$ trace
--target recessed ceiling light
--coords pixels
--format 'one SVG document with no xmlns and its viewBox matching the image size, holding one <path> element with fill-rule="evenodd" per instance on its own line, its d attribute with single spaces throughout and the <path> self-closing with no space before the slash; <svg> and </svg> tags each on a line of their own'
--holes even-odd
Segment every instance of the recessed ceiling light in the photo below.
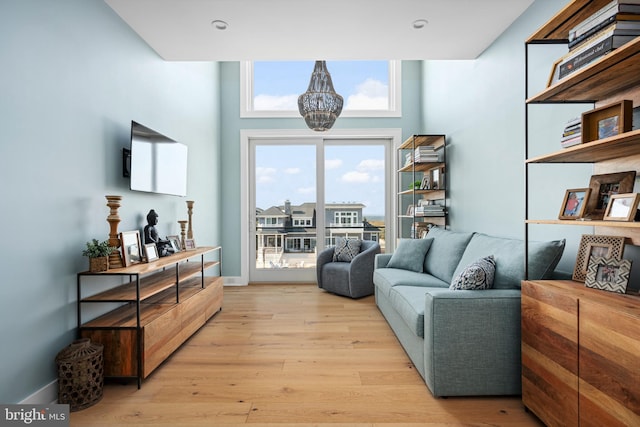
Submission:
<svg viewBox="0 0 640 427">
<path fill-rule="evenodd" d="M 421 29 L 425 27 L 428 23 L 429 22 L 425 19 L 417 19 L 419 20 L 415 20 L 412 24 L 412 27 L 415 29 Z"/>
<path fill-rule="evenodd" d="M 212 26 L 218 30 L 226 30 L 228 27 L 228 23 L 222 20 L 213 20 L 211 23 Z"/>
</svg>

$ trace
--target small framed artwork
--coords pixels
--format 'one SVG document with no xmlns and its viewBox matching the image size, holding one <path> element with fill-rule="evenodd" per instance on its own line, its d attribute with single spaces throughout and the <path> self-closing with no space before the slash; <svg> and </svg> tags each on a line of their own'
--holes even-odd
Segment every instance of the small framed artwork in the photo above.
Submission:
<svg viewBox="0 0 640 427">
<path fill-rule="evenodd" d="M 151 262 L 156 260 L 159 259 L 157 248 L 155 243 L 151 243 L 149 244 L 145 244 L 144 247 L 145 254 L 147 262 Z"/>
<path fill-rule="evenodd" d="M 591 175 L 590 182 L 591 194 L 587 204 L 586 215 L 591 219 L 602 219 L 603 217 L 611 196 L 622 193 L 629 193 L 633 191 L 634 183 L 636 175 L 636 171 L 627 171 L 623 172 L 597 175 Z"/>
<path fill-rule="evenodd" d="M 625 237 L 617 236 L 595 235 L 582 235 L 579 248 L 573 273 L 572 279 L 576 281 L 584 282 L 586 277 L 589 261 L 591 257 L 601 257 L 613 259 L 621 259 L 624 251 Z"/>
<path fill-rule="evenodd" d="M 621 133 L 632 131 L 632 123 L 633 107 L 631 99 L 618 102 L 588 111 L 582 114 L 582 141 L 583 143 L 606 138 L 617 135 Z"/>
<path fill-rule="evenodd" d="M 623 194 L 618 194 L 612 195 L 610 199 L 604 214 L 604 220 L 619 221 L 632 221 L 635 219 L 636 213 L 640 199 L 640 193 L 625 193 Z"/>
<path fill-rule="evenodd" d="M 126 231 L 120 233 L 121 248 L 123 261 L 124 261 L 125 267 L 142 262 L 143 257 L 140 237 L 140 233 L 137 231 Z"/>
<path fill-rule="evenodd" d="M 559 219 L 578 219 L 583 218 L 591 191 L 591 188 L 581 188 L 577 189 L 571 189 L 566 191 L 565 195 L 559 215 Z"/>
<path fill-rule="evenodd" d="M 182 249 L 181 241 L 179 236 L 177 235 L 170 235 L 172 236 L 167 236 L 166 238 L 169 242 L 174 252 L 175 253 L 180 252 Z"/>
<path fill-rule="evenodd" d="M 559 65 L 565 57 L 561 57 L 563 58 L 558 59 L 552 66 L 550 74 L 547 83 L 547 87 L 549 87 L 556 83 L 559 79 Z"/>
<path fill-rule="evenodd" d="M 427 174 L 423 176 L 421 184 L 420 189 L 427 190 L 431 189 L 430 178 L 428 174 Z"/>
<path fill-rule="evenodd" d="M 589 263 L 585 284 L 587 287 L 619 293 L 626 293 L 626 289 L 629 281 L 631 266 L 631 260 L 626 259 L 620 260 L 603 257 L 591 257 Z"/>
<path fill-rule="evenodd" d="M 189 238 L 185 239 L 185 250 L 191 250 L 196 249 L 196 244 L 194 239 L 190 239 Z"/>
<path fill-rule="evenodd" d="M 432 170 L 430 174 L 431 176 L 431 189 L 436 190 L 441 188 L 440 184 L 440 170 L 441 169 L 437 168 Z"/>
</svg>

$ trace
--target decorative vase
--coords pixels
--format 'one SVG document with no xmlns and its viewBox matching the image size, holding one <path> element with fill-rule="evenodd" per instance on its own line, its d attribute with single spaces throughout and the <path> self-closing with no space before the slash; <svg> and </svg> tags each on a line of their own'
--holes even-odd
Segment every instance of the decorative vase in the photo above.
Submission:
<svg viewBox="0 0 640 427">
<path fill-rule="evenodd" d="M 90 268 L 89 266 L 89 271 L 92 273 L 102 272 L 108 270 L 109 262 L 109 257 L 105 256 L 103 257 L 99 257 L 89 258 Z"/>
</svg>

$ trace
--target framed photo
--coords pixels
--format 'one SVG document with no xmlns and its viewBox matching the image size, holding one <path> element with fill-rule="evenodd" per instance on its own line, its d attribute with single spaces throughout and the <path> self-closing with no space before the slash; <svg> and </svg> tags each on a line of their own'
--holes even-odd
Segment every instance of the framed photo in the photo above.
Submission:
<svg viewBox="0 0 640 427">
<path fill-rule="evenodd" d="M 438 168 L 431 170 L 431 189 L 436 190 L 441 188 L 440 184 L 440 170 L 441 169 Z"/>
<path fill-rule="evenodd" d="M 640 193 L 625 193 L 623 194 L 617 194 L 611 196 L 604 214 L 604 220 L 619 221 L 632 221 L 635 219 L 636 213 L 640 199 Z"/>
<path fill-rule="evenodd" d="M 151 243 L 149 244 L 145 244 L 144 247 L 145 254 L 147 262 L 150 262 L 159 259 L 159 257 L 156 244 L 155 243 Z"/>
<path fill-rule="evenodd" d="M 628 284 L 631 267 L 631 261 L 627 259 L 623 260 L 619 260 L 603 257 L 591 257 L 590 260 L 585 284 L 587 287 L 619 293 L 626 293 L 626 289 Z"/>
<path fill-rule="evenodd" d="M 142 248 L 139 231 L 129 231 L 121 232 L 120 236 L 122 256 L 125 267 L 142 262 L 143 259 Z"/>
<path fill-rule="evenodd" d="M 191 250 L 196 249 L 196 244 L 194 239 L 190 239 L 189 238 L 185 239 L 185 250 Z"/>
<path fill-rule="evenodd" d="M 431 189 L 430 176 L 427 174 L 423 176 L 421 184 L 420 189 L 427 190 Z"/>
<path fill-rule="evenodd" d="M 565 57 L 562 57 L 556 61 L 552 66 L 550 74 L 547 83 L 547 87 L 549 87 L 556 83 L 559 79 L 559 65 Z"/>
<path fill-rule="evenodd" d="M 166 238 L 169 242 L 174 252 L 175 253 L 180 252 L 182 249 L 181 240 L 179 236 L 177 235 L 172 235 L 170 236 L 166 236 Z"/>
<path fill-rule="evenodd" d="M 586 277 L 589 261 L 591 257 L 600 257 L 621 260 L 624 249 L 625 238 L 618 236 L 594 235 L 582 235 L 579 248 L 573 273 L 572 279 L 576 281 L 584 282 Z"/>
<path fill-rule="evenodd" d="M 602 219 L 606 208 L 612 195 L 623 193 L 629 193 L 633 191 L 634 183 L 636 175 L 635 171 L 624 172 L 596 175 L 591 175 L 590 182 L 591 194 L 587 204 L 586 216 L 592 219 Z"/>
<path fill-rule="evenodd" d="M 631 99 L 618 102 L 588 111 L 582 114 L 582 142 L 584 143 L 617 135 L 621 133 L 632 131 L 632 123 L 633 107 Z"/>
<path fill-rule="evenodd" d="M 578 219 L 583 217 L 586 210 L 586 206 L 591 192 L 591 188 L 581 188 L 577 189 L 571 189 L 566 191 L 565 195 L 559 215 L 559 219 Z"/>
</svg>

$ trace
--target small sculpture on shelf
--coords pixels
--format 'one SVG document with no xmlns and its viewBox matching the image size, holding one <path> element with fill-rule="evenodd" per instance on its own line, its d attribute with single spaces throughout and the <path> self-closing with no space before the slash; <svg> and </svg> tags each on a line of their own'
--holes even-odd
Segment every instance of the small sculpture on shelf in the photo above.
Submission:
<svg viewBox="0 0 640 427">
<path fill-rule="evenodd" d="M 160 239 L 160 238 L 155 226 L 157 225 L 159 215 L 152 208 L 147 215 L 147 224 L 144 228 L 144 243 L 146 244 L 155 243 L 160 257 L 170 255 L 174 252 L 169 241 Z"/>
</svg>

